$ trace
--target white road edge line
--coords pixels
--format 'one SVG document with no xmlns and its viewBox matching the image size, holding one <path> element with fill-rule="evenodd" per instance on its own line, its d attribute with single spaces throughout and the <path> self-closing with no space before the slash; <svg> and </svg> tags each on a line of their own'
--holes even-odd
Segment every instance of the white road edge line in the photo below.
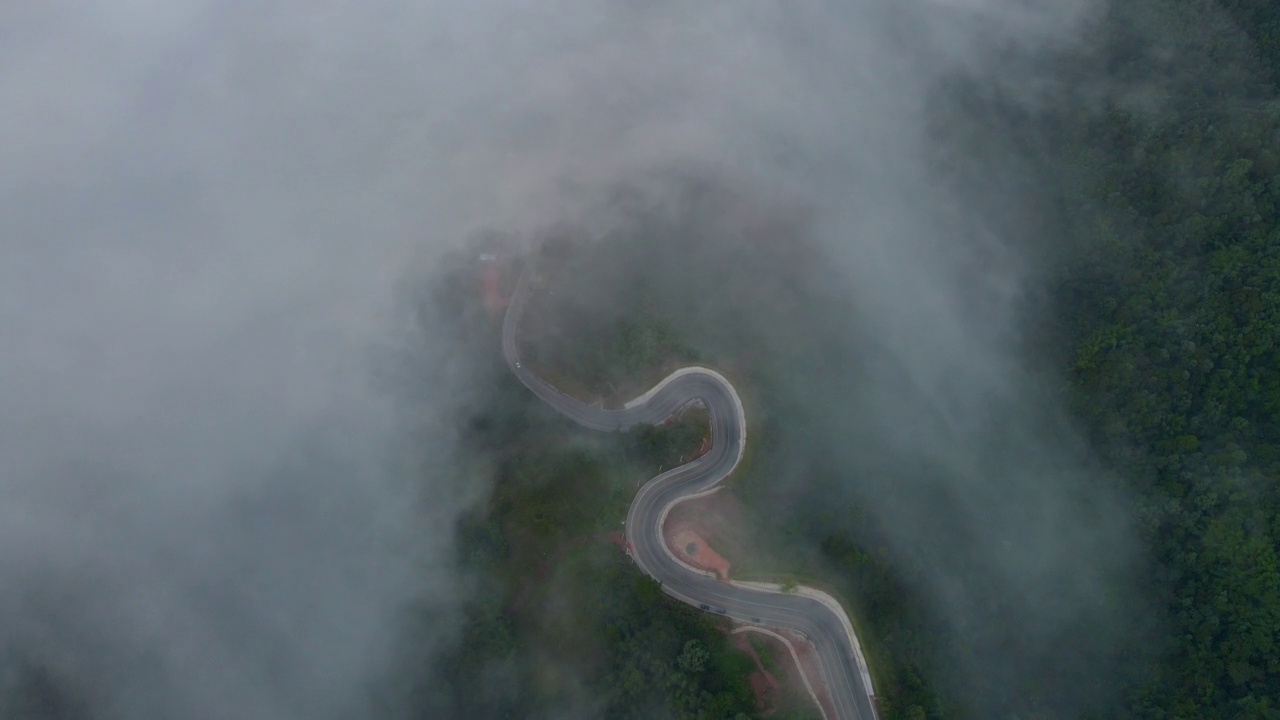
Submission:
<svg viewBox="0 0 1280 720">
<path fill-rule="evenodd" d="M 736 469 L 745 453 L 746 441 L 746 419 L 744 407 L 734 385 L 723 375 L 708 367 L 695 365 L 675 370 L 647 392 L 625 404 L 624 408 L 635 407 L 647 401 L 676 379 L 685 375 L 699 373 L 709 375 L 727 388 L 733 400 L 740 421 L 739 443 L 737 457 L 728 474 L 708 490 L 675 499 L 661 510 L 658 522 L 658 531 L 663 549 L 672 560 L 705 576 L 718 578 L 717 574 L 689 566 L 677 557 L 667 545 L 662 530 L 669 512 L 679 503 L 712 494 L 723 487 L 723 483 Z M 870 694 L 875 695 L 868 665 L 850 619 L 837 599 L 822 591 L 802 585 L 796 588 L 795 593 L 813 598 L 829 608 L 839 618 L 854 651 L 856 664 Z M 782 585 L 777 583 L 747 582 L 729 580 L 734 585 L 782 594 Z"/>
<path fill-rule="evenodd" d="M 789 639 L 773 631 L 761 626 L 742 626 L 731 631 L 731 634 L 750 632 L 755 632 L 771 636 L 783 643 L 790 653 L 808 693 L 824 720 L 830 720 L 825 708 L 819 699 L 811 683 L 795 648 Z"/>
<path fill-rule="evenodd" d="M 711 378 L 727 391 L 734 405 L 739 424 L 739 440 L 736 457 L 730 469 L 710 487 L 704 490 L 672 500 L 660 512 L 656 528 L 661 546 L 666 555 L 677 564 L 704 576 L 719 580 L 718 574 L 693 567 L 679 559 L 668 546 L 662 531 L 666 518 L 673 507 L 681 502 L 709 495 L 724 487 L 722 483 L 738 468 L 745 453 L 746 441 L 746 417 L 745 410 L 735 386 L 722 374 L 708 367 L 692 365 L 674 371 L 643 394 L 625 403 L 623 409 L 629 409 L 643 404 L 680 377 L 692 374 L 703 374 Z M 869 697 L 874 698 L 875 694 L 866 660 L 849 618 L 838 600 L 823 591 L 806 586 L 797 586 L 793 592 L 816 600 L 838 616 L 848 638 Z M 504 356 L 510 348 L 515 357 L 515 338 L 507 335 L 508 323 L 517 321 L 523 307 L 512 308 L 525 289 L 532 266 L 526 266 L 519 279 L 503 321 L 503 342 Z M 777 594 L 785 594 L 782 584 L 726 580 L 731 585 Z M 637 498 L 651 488 L 678 468 L 673 469 L 647 481 L 637 494 Z M 795 657 L 795 650 L 784 638 L 757 626 L 755 629 L 768 632 L 783 640 Z M 802 668 L 801 673 L 812 696 L 817 699 Z M 694 604 L 689 598 L 664 588 L 670 594 Z M 541 380 L 543 385 L 567 397 L 564 392 Z M 825 720 L 827 715 L 819 702 L 818 704 Z"/>
<path fill-rule="evenodd" d="M 839 601 L 827 593 L 808 586 L 798 585 L 793 592 L 816 600 L 826 606 L 838 616 L 850 641 L 860 673 L 868 691 L 871 695 L 876 696 L 866 660 L 851 622 Z M 781 584 L 773 583 L 729 580 L 730 584 L 736 586 L 770 592 L 780 593 L 784 592 Z"/>
</svg>

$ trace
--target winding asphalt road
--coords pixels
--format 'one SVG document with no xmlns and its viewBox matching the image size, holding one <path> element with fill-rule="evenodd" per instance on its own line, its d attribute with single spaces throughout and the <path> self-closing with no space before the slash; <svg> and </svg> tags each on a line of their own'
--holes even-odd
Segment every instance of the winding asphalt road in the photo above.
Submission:
<svg viewBox="0 0 1280 720">
<path fill-rule="evenodd" d="M 503 354 L 514 375 L 532 392 L 563 415 L 588 428 L 605 431 L 623 430 L 642 424 L 660 424 L 689 405 L 700 404 L 709 411 L 713 440 L 709 453 L 651 479 L 638 492 L 629 509 L 625 528 L 631 555 L 641 570 L 660 582 L 664 592 L 688 604 L 730 617 L 737 622 L 799 632 L 816 646 L 828 692 L 839 720 L 875 720 L 873 688 L 858 642 L 847 616 L 831 596 L 806 588 L 784 593 L 778 585 L 719 580 L 715 575 L 684 564 L 665 546 L 661 528 L 670 509 L 679 502 L 712 492 L 741 460 L 746 438 L 745 410 L 734 388 L 722 375 L 705 367 L 692 367 L 679 370 L 621 409 L 607 409 L 572 398 L 541 379 L 520 362 L 516 334 L 536 269 L 536 249 L 521 274 L 504 318 L 502 332 Z"/>
</svg>

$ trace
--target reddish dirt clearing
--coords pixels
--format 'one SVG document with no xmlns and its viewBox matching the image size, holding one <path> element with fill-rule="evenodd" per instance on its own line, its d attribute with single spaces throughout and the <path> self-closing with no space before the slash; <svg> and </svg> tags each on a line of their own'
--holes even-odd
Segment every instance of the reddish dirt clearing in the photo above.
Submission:
<svg viewBox="0 0 1280 720">
<path fill-rule="evenodd" d="M 730 563 L 705 541 L 691 525 L 674 523 L 669 519 L 664 525 L 664 539 L 667 545 L 678 558 L 695 567 L 714 572 L 723 580 L 729 577 Z"/>
<path fill-rule="evenodd" d="M 751 543 L 749 529 L 751 525 L 740 502 L 731 488 L 726 487 L 712 494 L 677 504 L 668 515 L 664 531 L 669 546 L 681 558 L 688 541 L 678 542 L 675 535 L 685 530 L 697 535 L 700 540 L 697 549 L 705 554 L 690 563 L 696 566 L 721 573 L 727 579 L 730 563 L 750 557 L 753 550 Z M 704 566 L 698 563 L 705 558 L 709 562 L 723 562 L 723 566 Z"/>
</svg>

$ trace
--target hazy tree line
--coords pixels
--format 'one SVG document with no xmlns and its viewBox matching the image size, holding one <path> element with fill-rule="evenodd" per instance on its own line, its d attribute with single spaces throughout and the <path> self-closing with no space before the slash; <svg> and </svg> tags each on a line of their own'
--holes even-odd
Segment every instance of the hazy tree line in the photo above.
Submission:
<svg viewBox="0 0 1280 720">
<path fill-rule="evenodd" d="M 1059 265 L 1028 310 L 1037 328 L 1031 342 L 1069 382 L 1061 391 L 1097 454 L 1121 482 L 1150 563 L 1141 584 L 1151 626 L 1118 630 L 1131 635 L 1115 665 L 1124 695 L 1117 706 L 1096 708 L 1096 717 L 1171 718 L 1280 718 L 1280 300 L 1280 5 L 1228 0 L 1220 5 L 1154 0 L 1117 5 L 1100 25 L 1094 43 L 1057 59 L 1055 100 L 1029 107 L 1011 91 L 960 78 L 942 94 L 938 112 L 954 123 L 949 137 L 997 137 L 1015 149 L 1037 179 L 1044 253 L 1057 256 Z M 815 538 L 859 601 L 888 675 L 887 717 L 953 717 L 977 698 L 936 682 L 947 662 L 964 662 L 965 650 L 936 628 L 925 609 L 915 611 L 910 586 L 894 591 L 894 578 L 911 577 L 911 568 L 886 567 L 866 545 L 837 533 Z M 1012 712 L 1040 717 L 1062 717 L 1027 688 L 1001 703 Z M 1150 46 L 1174 39 L 1175 59 L 1152 52 Z M 893 611 L 877 598 L 902 593 Z"/>
<path fill-rule="evenodd" d="M 1221 4 L 1245 32 L 1255 48 L 1259 59 L 1268 74 L 1273 85 L 1280 85 L 1280 15 L 1274 3 L 1263 0 L 1221 0 Z"/>
<path fill-rule="evenodd" d="M 949 119 L 976 124 L 976 134 L 1014 144 L 1040 180 L 1045 251 L 1059 256 L 1059 269 L 1040 290 L 1033 344 L 1057 354 L 1058 372 L 1070 381 L 1061 391 L 1103 462 L 1120 478 L 1150 561 L 1142 592 L 1156 616 L 1118 661 L 1124 697 L 1119 706 L 1098 709 L 1096 717 L 1171 718 L 1280 718 L 1280 99 L 1280 4 L 1242 0 L 1213 5 L 1152 0 L 1119 6 L 1099 27 L 1099 38 L 1086 50 L 1060 58 L 1058 99 L 1030 109 L 1008 92 L 959 78 L 939 106 Z M 935 682 L 940 666 L 965 656 L 896 581 L 913 571 L 888 566 L 863 542 L 837 533 L 811 536 L 858 600 L 882 667 L 887 717 L 954 717 L 976 699 Z M 1061 718 L 1032 691 L 1003 703 L 1012 712 Z M 1153 59 L 1146 46 L 1169 37 L 1178 38 L 1187 53 L 1171 61 Z M 1224 7 L 1238 32 L 1212 32 Z M 1159 86 L 1158 100 L 1134 98 L 1146 86 Z"/>
<path fill-rule="evenodd" d="M 1223 0 L 1217 6 L 1176 0 L 1146 0 L 1116 6 L 1086 46 L 1054 59 L 1054 99 L 1029 106 L 1011 89 L 953 77 L 934 108 L 948 120 L 954 177 L 979 169 L 982 137 L 1014 146 L 1034 181 L 1042 248 L 1057 266 L 1027 302 L 1036 356 L 1066 382 L 1057 390 L 1112 482 L 1118 483 L 1142 540 L 1142 624 L 1102 629 L 1122 637 L 1104 670 L 1121 691 L 1093 716 L 1145 718 L 1280 718 L 1280 257 L 1280 7 L 1260 0 Z M 999 707 L 1010 716 L 1056 718 L 1055 692 L 1072 690 L 1073 677 L 1045 677 L 1026 687 L 959 686 L 947 669 L 975 661 L 964 636 L 948 630 L 918 589 L 919 568 L 897 564 L 878 547 L 875 517 L 856 505 L 799 496 L 786 478 L 802 475 L 810 493 L 848 480 L 848 468 L 822 468 L 792 447 L 809 429 L 797 408 L 821 403 L 787 373 L 821 377 L 821 357 L 848 351 L 806 338 L 829 336 L 796 279 L 815 272 L 802 239 L 723 263 L 731 252 L 707 238 L 714 228 L 685 216 L 655 222 L 563 258 L 593 284 L 563 290 L 577 305 L 553 307 L 595 352 L 583 373 L 598 390 L 668 356 L 703 356 L 748 378 L 765 414 L 754 418 L 752 471 L 741 480 L 744 498 L 762 508 L 760 536 L 796 547 L 797 571 L 818 575 L 855 602 L 887 720 L 971 716 L 975 707 Z M 597 717 L 624 717 L 636 709 L 679 717 L 727 717 L 752 712 L 742 682 L 746 668 L 707 619 L 666 602 L 613 550 L 602 545 L 568 559 L 587 644 L 564 649 L 558 662 L 580 670 Z M 531 507 L 554 516 L 556 493 L 606 497 L 607 507 L 581 508 L 588 517 L 621 517 L 643 453 L 674 453 L 651 431 L 588 472 L 573 470 L 589 484 L 546 491 L 541 500 L 500 490 L 484 512 L 462 525 L 468 561 L 502 579 L 470 613 L 466 642 L 449 660 L 453 704 L 478 717 L 535 717 L 571 695 L 539 692 L 531 652 L 546 637 L 529 628 L 544 620 L 509 610 L 531 528 L 539 527 Z M 504 458 L 503 487 L 522 487 L 531 476 L 559 477 L 571 455 Z M 573 435 L 521 439 L 521 419 L 485 418 L 480 428 L 506 428 L 490 449 L 545 446 Z M 713 261 L 728 292 L 680 289 Z M 637 320 L 605 297 L 644 299 L 645 313 Z M 557 339 L 545 360 L 586 357 Z M 654 275 L 674 279 L 656 294 L 646 294 Z M 1172 57 L 1147 47 L 1174 37 Z M 569 522 L 584 536 L 596 531 L 593 521 Z M 516 691 L 491 693 L 495 678 Z"/>
<path fill-rule="evenodd" d="M 1039 340 L 1058 349 L 1072 413 L 1088 431 L 1090 443 L 1122 480 L 1151 562 L 1143 593 L 1160 615 L 1154 629 L 1123 663 L 1124 704 L 1099 710 L 1099 717 L 1170 718 L 1280 718 L 1280 283 L 1280 7 L 1273 2 L 1223 1 L 1236 31 L 1213 32 L 1222 17 L 1215 5 L 1172 2 L 1129 3 L 1112 11 L 1089 51 L 1062 58 L 1060 99 L 1030 111 L 1005 93 L 967 84 L 953 99 L 990 132 L 1022 146 L 1044 179 L 1045 236 L 1062 258 L 1060 270 L 1044 290 Z M 823 547 L 849 569 L 866 565 L 861 552 L 836 538 Z M 1172 61 L 1152 59 L 1147 46 L 1173 37 L 1187 53 Z M 902 687 L 923 709 L 931 692 L 914 683 Z M 1136 101 L 1135 90 L 1159 85 L 1159 100 Z M 1115 81 L 1099 92 L 1098 77 Z"/>
<path fill-rule="evenodd" d="M 1107 716 L 1153 718 L 1280 718 L 1280 303 L 1280 6 L 1268 2 L 1225 0 L 1222 4 L 1240 32 L 1211 32 L 1218 8 L 1196 3 L 1134 3 L 1113 13 L 1096 48 L 1081 58 L 1060 102 L 1032 117 L 1010 110 L 994 93 L 985 108 L 1012 137 L 1021 137 L 1043 163 L 1044 177 L 1061 177 L 1046 205 L 1057 207 L 1051 240 L 1071 249 L 1046 294 L 1049 322 L 1040 338 L 1059 343 L 1073 413 L 1089 431 L 1091 443 L 1123 479 L 1135 502 L 1128 508 L 1153 562 L 1145 588 L 1165 624 L 1152 656 L 1135 657 L 1129 665 L 1127 701 Z M 1181 40 L 1191 27 L 1201 36 L 1169 67 L 1143 52 L 1163 32 Z M 1157 77 L 1164 86 L 1156 103 L 1134 103 L 1129 91 Z M 1099 99 L 1089 73 L 1122 79 Z M 1134 26 L 1134 17 L 1152 10 L 1171 25 Z"/>
<path fill-rule="evenodd" d="M 714 720 L 758 718 L 747 677 L 756 668 L 748 655 L 730 644 L 725 621 L 671 600 L 633 565 L 621 548 L 621 523 L 639 480 L 647 479 L 658 464 L 669 464 L 700 444 L 705 426 L 694 417 L 661 430 L 651 428 L 614 436 L 582 432 L 544 407 L 505 373 L 497 371 L 491 395 L 461 427 L 468 454 L 477 465 L 465 470 L 493 474 L 493 493 L 458 523 L 458 565 L 474 580 L 473 600 L 465 610 L 461 640 L 442 656 L 427 659 L 396 691 L 417 713 L 432 717 L 503 718 L 610 718 Z M 486 337 L 486 326 L 476 312 L 461 311 L 459 317 L 472 322 L 468 333 Z M 775 717 L 802 720 L 813 716 L 789 708 Z M 465 270 L 454 290 L 466 289 Z M 428 617 L 421 632 L 430 632 Z"/>
<path fill-rule="evenodd" d="M 1280 108 L 1274 83 L 1280 69 L 1280 9 L 1274 3 L 1225 2 L 1253 40 L 1274 82 L 1234 88 L 1217 97 L 1213 64 L 1201 69 L 1159 113 L 1142 114 L 1114 105 L 1064 118 L 1062 137 L 1089 184 L 1081 190 L 1110 209 L 1073 227 L 1094 239 L 1083 258 L 1064 271 L 1054 292 L 1060 329 L 1073 348 L 1069 361 L 1074 409 L 1139 498 L 1131 510 L 1158 565 L 1150 590 L 1161 601 L 1173 625 L 1154 676 L 1134 684 L 1129 712 L 1137 717 L 1280 717 L 1280 434 Z M 1239 50 L 1217 48 L 1227 58 Z"/>
</svg>

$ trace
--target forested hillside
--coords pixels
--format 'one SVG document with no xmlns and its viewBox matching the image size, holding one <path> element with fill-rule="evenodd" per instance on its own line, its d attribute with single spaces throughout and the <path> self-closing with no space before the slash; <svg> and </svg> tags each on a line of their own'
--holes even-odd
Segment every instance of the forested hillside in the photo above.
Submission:
<svg viewBox="0 0 1280 720">
<path fill-rule="evenodd" d="M 1221 5 L 1248 36 L 1255 48 L 1258 56 L 1274 84 L 1280 85 L 1280 6 L 1268 0 L 1221 0 Z"/>
<path fill-rule="evenodd" d="M 515 380 L 502 360 L 495 322 L 482 305 L 473 251 L 454 256 L 442 272 L 441 289 L 425 301 L 445 306 L 452 321 L 452 345 L 472 349 L 493 381 L 457 428 L 464 460 L 455 472 L 472 479 L 492 479 L 486 495 L 456 524 L 457 568 L 469 579 L 472 598 L 462 612 L 459 640 L 437 657 L 418 657 L 408 650 L 405 671 L 387 693 L 413 709 L 406 717 L 477 718 L 609 718 L 715 720 L 761 718 L 748 678 L 756 668 L 751 658 L 730 641 L 725 620 L 674 601 L 636 568 L 622 547 L 621 524 L 639 481 L 700 446 L 705 433 L 705 417 L 692 412 L 665 427 L 614 434 L 585 432 L 549 409 Z M 789 698 L 769 716 L 780 720 L 812 720 L 808 706 Z M 424 636 L 436 633 L 434 616 L 419 617 Z"/>
<path fill-rule="evenodd" d="M 1225 34 L 1205 39 L 1205 56 L 1184 59 L 1175 93 L 1153 111 L 1126 108 L 1118 98 L 1097 109 L 1083 104 L 1059 115 L 1063 152 L 1055 156 L 1088 181 L 1071 200 L 1084 210 L 1069 229 L 1087 239 L 1085 256 L 1064 270 L 1055 289 L 1059 327 L 1072 346 L 1068 361 L 1075 411 L 1138 498 L 1132 511 L 1158 569 L 1151 586 L 1168 616 L 1167 642 L 1153 678 L 1134 678 L 1130 715 L 1149 718 L 1280 718 L 1280 328 L 1280 107 L 1273 82 L 1240 80 L 1252 71 L 1250 47 L 1233 45 L 1240 37 Z M 1280 7 L 1271 2 L 1224 2 L 1257 47 L 1258 73 L 1280 78 Z"/>
<path fill-rule="evenodd" d="M 1049 309 L 1041 318 L 1040 340 L 1058 344 L 1072 411 L 1133 499 L 1128 511 L 1139 529 L 1152 567 L 1145 594 L 1161 612 L 1151 657 L 1133 657 L 1124 679 L 1128 700 L 1109 716 L 1145 718 L 1280 718 L 1280 275 L 1280 4 L 1242 0 L 1204 3 L 1154 0 L 1115 5 L 1088 49 L 1059 59 L 1060 97 L 1030 111 L 1011 94 L 969 86 L 961 94 L 970 118 L 984 116 L 985 131 L 1013 139 L 1038 168 L 1045 205 L 1047 242 L 1064 260 L 1048 286 Z"/>
<path fill-rule="evenodd" d="M 1037 54 L 1034 72 L 1049 75 L 1052 97 L 1028 102 L 1020 85 L 994 85 L 983 78 L 948 78 L 934 106 L 947 130 L 937 138 L 952 180 L 975 186 L 991 181 L 991 146 L 1015 157 L 1037 233 L 1020 233 L 1046 267 L 1027 294 L 1028 356 L 1047 367 L 1061 397 L 1140 536 L 1142 627 L 1116 627 L 1116 645 L 1104 651 L 1110 688 L 1091 718 L 1280 718 L 1280 107 L 1280 6 L 1259 0 L 1137 0 L 1114 5 L 1085 43 L 1049 61 Z M 885 720 L 975 716 L 974 707 L 995 707 L 1011 717 L 1068 718 L 1055 700 L 1081 689 L 1072 677 L 1042 677 L 1020 688 L 955 680 L 950 669 L 981 663 L 976 643 L 990 628 L 951 629 L 920 588 L 928 567 L 906 565 L 883 552 L 874 514 L 863 504 L 828 494 L 870 473 L 912 472 L 911 468 L 821 464 L 832 453 L 819 432 L 830 395 L 856 393 L 866 342 L 853 342 L 822 304 L 846 300 L 808 289 L 818 252 L 801 223 L 780 222 L 759 231 L 789 238 L 743 257 L 703 215 L 718 202 L 691 201 L 689 207 L 647 229 L 582 246 L 560 260 L 591 268 L 557 284 L 557 316 L 578 333 L 554 335 L 556 352 L 542 359 L 601 393 L 665 356 L 697 357 L 732 370 L 758 402 L 752 463 L 735 481 L 754 510 L 761 547 L 791 548 L 795 571 L 822 581 L 851 599 L 876 676 Z M 615 483 L 644 479 L 642 470 L 563 450 L 571 434 L 538 437 L 518 420 L 493 413 L 468 433 L 487 439 L 482 454 L 508 447 L 544 448 L 527 456 L 501 458 L 503 480 L 488 507 L 461 528 L 470 564 L 501 580 L 469 614 L 466 641 L 451 658 L 453 706 L 489 716 L 521 716 L 575 700 L 567 679 L 537 671 L 538 663 L 582 672 L 605 717 L 625 716 L 625 707 L 709 717 L 720 707 L 749 714 L 742 661 L 705 620 L 663 601 L 604 544 L 565 551 L 554 579 L 579 608 L 580 645 L 544 648 L 562 621 L 519 588 L 541 584 L 520 576 L 533 560 L 520 547 L 555 553 L 597 530 L 592 519 L 618 516 L 628 497 Z M 693 640 L 714 658 L 700 673 L 675 672 Z M 505 696 L 489 693 L 486 674 L 493 674 L 521 692 Z M 601 498 L 601 505 L 558 506 L 557 494 Z M 1001 609 L 994 606 L 976 623 L 999 625 Z M 713 265 L 726 271 L 706 279 L 695 269 Z M 553 537 L 552 520 L 575 531 Z"/>
</svg>

